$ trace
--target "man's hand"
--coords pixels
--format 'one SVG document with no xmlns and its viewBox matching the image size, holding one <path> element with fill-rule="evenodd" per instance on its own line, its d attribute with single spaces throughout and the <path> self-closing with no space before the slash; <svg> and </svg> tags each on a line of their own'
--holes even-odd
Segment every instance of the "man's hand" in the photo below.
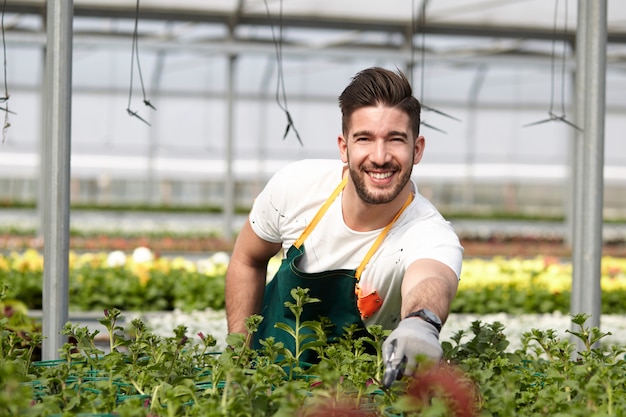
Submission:
<svg viewBox="0 0 626 417">
<path fill-rule="evenodd" d="M 416 357 L 421 354 L 426 356 L 434 361 L 440 361 L 443 355 L 443 351 L 439 339 L 439 333 L 433 325 L 417 317 L 411 317 L 400 321 L 399 325 L 392 332 L 383 344 L 383 360 L 385 364 L 385 371 L 383 379 L 383 384 L 386 388 L 390 387 L 394 380 L 399 379 L 403 374 L 410 376 L 415 372 L 417 364 Z"/>
</svg>

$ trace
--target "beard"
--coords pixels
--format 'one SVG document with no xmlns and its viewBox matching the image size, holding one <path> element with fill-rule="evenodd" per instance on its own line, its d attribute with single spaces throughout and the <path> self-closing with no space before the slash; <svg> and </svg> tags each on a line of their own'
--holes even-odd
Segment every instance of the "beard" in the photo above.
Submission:
<svg viewBox="0 0 626 417">
<path fill-rule="evenodd" d="M 400 193 L 404 188 L 410 179 L 412 170 L 395 170 L 402 173 L 395 182 L 388 187 L 383 189 L 369 189 L 364 178 L 368 175 L 365 169 L 352 168 L 348 158 L 348 163 L 350 176 L 355 186 L 356 192 L 360 199 L 366 203 L 374 205 L 385 204 L 392 202 Z M 373 166 L 374 169 L 388 170 L 398 168 L 393 164 L 389 163 L 381 166 Z"/>
</svg>

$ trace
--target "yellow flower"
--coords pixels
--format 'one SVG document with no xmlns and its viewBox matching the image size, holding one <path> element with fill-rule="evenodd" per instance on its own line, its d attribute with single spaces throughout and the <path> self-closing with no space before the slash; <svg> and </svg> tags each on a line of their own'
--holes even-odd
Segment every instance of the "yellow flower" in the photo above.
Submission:
<svg viewBox="0 0 626 417">
<path fill-rule="evenodd" d="M 43 257 L 34 249 L 27 249 L 21 256 L 15 253 L 11 255 L 12 260 L 11 265 L 11 269 L 22 272 L 37 272 L 43 270 Z"/>
<path fill-rule="evenodd" d="M 146 263 L 136 263 L 138 264 L 134 264 L 133 271 L 133 272 L 137 277 L 141 285 L 143 286 L 147 285 L 148 282 L 150 278 L 150 265 Z"/>
<path fill-rule="evenodd" d="M 172 269 L 181 270 L 183 270 L 189 272 L 195 272 L 196 268 L 195 264 L 191 261 L 182 257 L 176 257 L 171 261 L 170 265 Z"/>
<path fill-rule="evenodd" d="M 170 263 L 167 259 L 168 258 L 158 258 L 152 262 L 152 268 L 159 271 L 167 274 L 171 271 L 172 267 Z"/>
<path fill-rule="evenodd" d="M 78 257 L 76 253 L 72 251 L 70 251 L 68 257 L 68 266 L 70 270 L 74 269 L 76 266 L 76 264 Z"/>
<path fill-rule="evenodd" d="M 0 255 L 0 270 L 5 271 L 9 271 L 10 269 L 10 265 L 8 259 L 4 256 Z"/>
</svg>

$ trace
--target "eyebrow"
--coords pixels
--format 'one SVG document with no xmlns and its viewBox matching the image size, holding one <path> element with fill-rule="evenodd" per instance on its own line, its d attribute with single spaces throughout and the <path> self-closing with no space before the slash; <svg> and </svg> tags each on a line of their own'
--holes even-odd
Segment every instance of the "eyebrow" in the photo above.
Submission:
<svg viewBox="0 0 626 417">
<path fill-rule="evenodd" d="M 384 136 L 388 137 L 392 137 L 399 136 L 406 138 L 408 138 L 408 134 L 406 132 L 398 131 L 390 131 Z M 362 136 L 373 136 L 373 132 L 372 132 L 368 130 L 363 130 L 361 131 L 354 132 L 351 136 L 353 137 Z"/>
</svg>

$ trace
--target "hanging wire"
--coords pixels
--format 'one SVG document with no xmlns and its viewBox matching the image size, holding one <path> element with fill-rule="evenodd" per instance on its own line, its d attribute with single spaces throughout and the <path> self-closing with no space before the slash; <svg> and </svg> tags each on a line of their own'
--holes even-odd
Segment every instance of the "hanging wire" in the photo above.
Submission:
<svg viewBox="0 0 626 417">
<path fill-rule="evenodd" d="M 139 57 L 138 46 L 138 32 L 139 6 L 140 0 L 137 0 L 136 5 L 136 11 L 132 43 L 131 61 L 129 94 L 127 112 L 131 116 L 137 118 L 149 126 L 150 126 L 150 123 L 139 115 L 137 111 L 131 110 L 132 95 L 133 89 L 133 78 L 135 57 L 137 62 L 137 68 L 142 90 L 144 105 L 153 109 L 156 110 L 156 109 L 147 98 L 143 78 Z"/>
<path fill-rule="evenodd" d="M 268 4 L 267 0 L 264 0 L 266 10 L 270 24 L 273 42 L 276 50 L 277 72 L 277 78 L 276 101 L 281 110 L 284 112 L 287 118 L 287 125 L 283 137 L 284 141 L 292 128 L 300 145 L 303 146 L 303 143 L 294 123 L 288 108 L 287 98 L 284 83 L 283 60 L 282 51 L 283 37 L 282 33 L 283 29 L 283 24 L 282 20 L 283 14 L 283 0 L 280 0 L 279 5 L 279 13 L 278 40 L 275 34 L 274 26 Z"/>
<path fill-rule="evenodd" d="M 3 54 L 3 64 L 4 96 L 0 98 L 0 102 L 4 103 L 8 101 L 9 97 L 7 81 L 7 58 L 6 51 L 5 28 L 5 22 L 4 24 L 5 16 L 5 12 L 7 0 L 3 1 L 2 11 L 0 19 L 0 27 L 2 36 Z M 6 108 L 0 108 L 0 110 L 4 111 L 9 112 L 8 107 Z"/>
<path fill-rule="evenodd" d="M 561 89 L 560 93 L 561 109 L 560 115 L 555 113 L 554 109 L 555 105 L 556 73 L 556 46 L 558 27 L 558 7 L 559 1 L 555 0 L 552 47 L 551 58 L 551 90 L 550 103 L 548 112 L 549 118 L 526 124 L 523 127 L 533 126 L 553 121 L 562 122 L 581 132 L 583 131 L 580 127 L 571 122 L 566 119 L 565 104 L 565 86 L 566 72 L 567 34 L 568 6 L 568 1 L 565 0 L 565 22 L 563 32 L 563 48 L 561 60 Z"/>
<path fill-rule="evenodd" d="M 10 123 L 8 119 L 8 114 L 16 114 L 9 109 L 8 101 L 10 96 L 8 91 L 7 74 L 7 60 L 6 51 L 5 28 L 4 22 L 6 5 L 7 0 L 3 1 L 2 11 L 0 19 L 0 27 L 2 36 L 3 54 L 3 69 L 4 91 L 4 96 L 0 98 L 0 103 L 4 103 L 4 106 L 0 106 L 0 111 L 3 111 L 5 114 L 2 132 L 2 143 L 4 143 L 6 138 L 6 130 L 10 127 Z"/>
<path fill-rule="evenodd" d="M 419 25 L 422 31 L 421 35 L 420 58 L 421 62 L 420 83 L 420 102 L 423 109 L 436 113 L 453 120 L 460 122 L 461 120 L 442 111 L 426 105 L 423 102 L 425 71 L 425 36 L 426 12 L 427 0 L 422 0 L 421 11 L 419 21 Z M 417 31 L 418 25 L 417 13 L 415 5 L 415 0 L 412 0 L 411 24 L 412 28 L 410 39 L 411 57 L 411 65 L 413 66 L 415 61 L 414 56 L 414 35 Z M 427 123 L 422 120 L 421 124 L 427 127 L 445 134 L 448 132 Z M 413 71 L 411 71 L 411 83 L 413 76 Z"/>
</svg>

